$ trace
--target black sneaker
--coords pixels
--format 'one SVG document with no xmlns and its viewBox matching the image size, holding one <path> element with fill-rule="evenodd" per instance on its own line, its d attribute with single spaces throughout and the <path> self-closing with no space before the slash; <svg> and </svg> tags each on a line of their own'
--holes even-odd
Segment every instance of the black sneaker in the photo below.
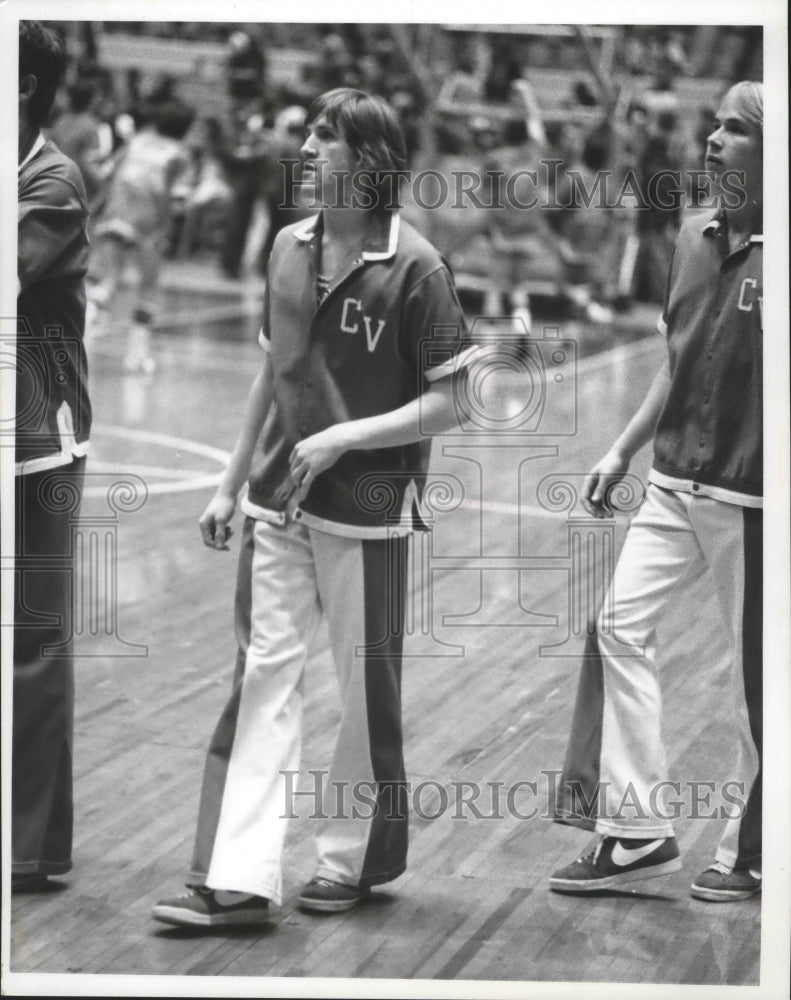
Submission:
<svg viewBox="0 0 791 1000">
<path fill-rule="evenodd" d="M 761 877 L 747 869 L 733 869 L 720 862 L 715 862 L 697 877 L 691 887 L 691 895 L 698 899 L 714 902 L 726 902 L 744 900 L 761 892 Z"/>
<path fill-rule="evenodd" d="M 320 877 L 315 877 L 304 887 L 299 897 L 299 905 L 304 910 L 328 913 L 342 912 L 354 908 L 368 895 L 369 889 L 346 884 Z"/>
<path fill-rule="evenodd" d="M 550 887 L 557 892 L 587 892 L 610 888 L 635 881 L 661 876 L 681 869 L 678 847 L 674 837 L 653 840 L 618 838 L 606 836 L 593 848 L 570 865 L 555 872 L 550 879 Z"/>
<path fill-rule="evenodd" d="M 13 893 L 25 893 L 40 892 L 48 888 L 50 884 L 47 874 L 40 872 L 32 873 L 12 873 L 11 889 Z"/>
<path fill-rule="evenodd" d="M 216 890 L 201 887 L 191 890 L 182 896 L 161 900 L 153 907 L 152 914 L 155 919 L 165 923 L 180 926 L 204 927 L 221 926 L 239 926 L 265 923 L 268 919 L 269 899 L 251 895 L 239 901 L 228 903 L 218 902 Z"/>
</svg>

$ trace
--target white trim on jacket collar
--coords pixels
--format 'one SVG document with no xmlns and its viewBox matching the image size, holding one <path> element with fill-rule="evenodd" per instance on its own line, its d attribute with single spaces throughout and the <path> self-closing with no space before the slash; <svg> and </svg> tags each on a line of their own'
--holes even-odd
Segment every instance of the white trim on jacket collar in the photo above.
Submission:
<svg viewBox="0 0 791 1000">
<path fill-rule="evenodd" d="M 362 260 L 371 261 L 379 261 L 391 258 L 396 253 L 400 223 L 400 216 L 396 211 L 391 215 L 387 249 L 383 251 L 362 250 Z M 302 227 L 294 231 L 294 237 L 302 242 L 309 242 L 315 236 L 320 217 L 318 214 L 309 218 Z"/>
<path fill-rule="evenodd" d="M 362 256 L 364 260 L 373 261 L 385 260 L 390 258 L 395 254 L 397 246 L 400 223 L 400 215 L 396 212 L 392 212 L 391 216 L 387 250 L 381 251 L 363 251 Z"/>
<path fill-rule="evenodd" d="M 317 225 L 319 220 L 319 215 L 315 215 L 308 218 L 302 227 L 294 231 L 295 238 L 303 242 L 309 242 L 315 234 Z"/>
<path fill-rule="evenodd" d="M 35 157 L 45 144 L 45 139 L 41 132 L 39 132 L 37 137 L 28 153 L 22 162 L 18 164 L 18 173 Z"/>
<path fill-rule="evenodd" d="M 722 218 L 718 215 L 711 219 L 703 228 L 702 232 L 715 231 L 719 230 L 721 228 Z M 749 237 L 748 243 L 763 243 L 763 234 L 754 234 Z"/>
</svg>

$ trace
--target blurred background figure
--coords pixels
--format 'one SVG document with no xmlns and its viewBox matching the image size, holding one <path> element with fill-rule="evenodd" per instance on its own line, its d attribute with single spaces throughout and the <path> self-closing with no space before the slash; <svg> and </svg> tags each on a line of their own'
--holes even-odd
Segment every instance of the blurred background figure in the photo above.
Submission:
<svg viewBox="0 0 791 1000">
<path fill-rule="evenodd" d="M 228 40 L 228 51 L 226 67 L 227 92 L 232 104 L 232 113 L 244 115 L 258 109 L 264 93 L 266 70 L 266 61 L 263 51 L 251 34 L 243 30 L 234 30 Z"/>
<path fill-rule="evenodd" d="M 90 208 L 93 212 L 102 192 L 106 161 L 110 151 L 103 139 L 102 123 L 95 111 L 99 96 L 93 81 L 81 78 L 68 87 L 68 109 L 59 115 L 49 130 L 49 135 L 61 151 L 78 166 L 82 175 Z"/>
<path fill-rule="evenodd" d="M 679 158 L 676 138 L 677 120 L 674 111 L 661 111 L 650 120 L 646 140 L 637 160 L 637 177 L 640 189 L 651 194 L 636 214 L 636 230 L 639 244 L 634 281 L 633 292 L 637 300 L 661 304 L 664 300 L 667 280 L 675 240 L 681 221 L 682 200 L 672 173 L 680 171 L 682 164 Z"/>
<path fill-rule="evenodd" d="M 256 209 L 260 207 L 265 176 L 271 156 L 271 146 L 264 127 L 264 119 L 259 111 L 247 117 L 235 111 L 230 120 L 230 134 L 223 157 L 226 175 L 231 191 L 231 200 L 220 255 L 220 267 L 225 276 L 235 280 L 241 276 L 243 259 L 248 238 Z"/>
<path fill-rule="evenodd" d="M 124 367 L 127 372 L 152 373 L 156 367 L 150 344 L 156 292 L 163 255 L 170 234 L 174 194 L 189 176 L 190 163 L 183 141 L 195 113 L 180 101 L 169 100 L 149 107 L 144 128 L 130 139 L 115 168 L 101 217 L 95 228 L 95 242 L 91 257 L 92 284 L 89 291 L 89 337 L 101 334 L 106 323 L 108 310 L 127 267 L 135 271 L 135 302 L 128 331 Z"/>
<path fill-rule="evenodd" d="M 191 161 L 190 189 L 185 202 L 176 252 L 178 256 L 190 256 L 197 248 L 205 246 L 217 247 L 217 238 L 222 234 L 233 195 L 227 179 L 224 162 L 225 152 L 225 138 L 222 123 L 217 117 L 207 116 L 197 121 L 187 137 L 186 144 Z"/>
<path fill-rule="evenodd" d="M 305 211 L 295 206 L 294 193 L 291 189 L 291 180 L 299 180 L 300 172 L 297 162 L 305 136 L 306 108 L 294 104 L 285 108 L 277 114 L 269 140 L 268 157 L 262 191 L 264 204 L 267 214 L 267 232 L 258 259 L 258 267 L 261 274 L 265 273 L 274 240 L 280 230 L 303 216 Z"/>
<path fill-rule="evenodd" d="M 316 94 L 336 86 L 358 86 L 385 97 L 397 111 L 405 135 L 410 169 L 436 171 L 453 191 L 454 172 L 527 171 L 549 156 L 561 160 L 552 190 L 514 192 L 518 198 L 553 197 L 563 206 L 546 212 L 515 208 L 494 212 L 468 199 L 423 210 L 405 184 L 406 213 L 451 260 L 463 296 L 470 289 L 470 305 L 507 313 L 528 296 L 551 301 L 553 310 L 601 324 L 609 321 L 611 305 L 625 311 L 631 303 L 659 301 L 672 239 L 683 213 L 696 208 L 695 192 L 668 210 L 638 209 L 639 198 L 628 195 L 615 211 L 578 197 L 606 170 L 616 190 L 631 170 L 642 185 L 658 170 L 700 168 L 700 143 L 708 132 L 712 108 L 726 85 L 724 51 L 731 54 L 741 76 L 761 76 L 761 35 L 750 28 L 714 27 L 520 25 L 476 30 L 460 25 L 395 25 L 354 23 L 286 24 L 168 22 L 84 22 L 70 32 L 69 105 L 54 124 L 56 139 L 80 164 L 96 215 L 123 167 L 131 137 L 150 128 L 151 107 L 180 99 L 202 111 L 187 139 L 189 169 L 184 190 L 168 195 L 166 252 L 181 262 L 211 259 L 224 295 L 238 282 L 255 289 L 265 271 L 272 243 L 282 226 L 304 214 L 283 192 L 283 182 L 298 183 L 299 169 L 283 170 L 282 161 L 297 158 L 306 108 Z M 485 200 L 485 179 L 477 192 Z"/>
</svg>

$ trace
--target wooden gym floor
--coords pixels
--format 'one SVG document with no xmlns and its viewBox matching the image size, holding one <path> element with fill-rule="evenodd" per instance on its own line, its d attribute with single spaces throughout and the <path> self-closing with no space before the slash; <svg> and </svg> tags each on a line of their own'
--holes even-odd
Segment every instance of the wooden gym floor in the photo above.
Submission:
<svg viewBox="0 0 791 1000">
<path fill-rule="evenodd" d="M 458 509 L 438 513 L 428 561 L 432 608 L 415 617 L 403 669 L 407 772 L 413 788 L 409 869 L 355 911 L 329 918 L 304 914 L 294 906 L 298 889 L 312 875 L 314 826 L 309 815 L 291 823 L 285 862 L 285 902 L 263 929 L 190 933 L 153 922 L 149 911 L 157 898 L 179 892 L 191 848 L 205 748 L 229 687 L 233 660 L 232 601 L 236 555 L 203 548 L 196 523 L 235 437 L 246 392 L 257 367 L 257 287 L 240 301 L 237 290 L 195 291 L 191 267 L 172 268 L 165 322 L 155 338 L 159 369 L 151 378 L 121 374 L 122 337 L 112 333 L 92 350 L 92 388 L 96 425 L 83 518 L 99 589 L 112 599 L 87 608 L 77 643 L 74 870 L 45 893 L 12 897 L 11 971 L 159 975 L 705 984 L 756 985 L 759 974 L 761 900 L 716 906 L 691 899 L 688 884 L 711 859 L 721 822 L 689 816 L 695 782 L 727 780 L 731 747 L 727 663 L 716 608 L 705 585 L 682 594 L 662 632 L 665 730 L 671 776 L 682 784 L 686 805 L 677 825 L 684 871 L 619 892 L 573 897 L 549 892 L 548 875 L 586 848 L 592 837 L 544 817 L 550 773 L 561 768 L 570 722 L 581 646 L 570 542 L 576 511 L 544 509 L 535 492 L 543 477 L 558 473 L 577 483 L 636 408 L 662 359 L 663 343 L 652 333 L 653 309 L 618 320 L 616 335 L 579 324 L 561 324 L 561 335 L 578 341 L 578 365 L 562 361 L 536 435 L 451 435 L 434 444 L 433 469 L 464 489 Z M 326 651 L 309 665 L 301 786 L 329 759 L 339 704 Z M 530 389 L 520 374 L 504 371 L 484 386 L 484 411 L 506 420 L 519 412 Z M 514 807 L 497 818 L 479 818 L 453 792 L 480 784 L 479 812 L 490 815 L 493 784 Z M 613 533 L 621 544 L 627 518 L 619 514 Z M 642 454 L 632 471 L 644 477 L 649 456 Z M 698 812 L 722 804 L 716 793 Z M 123 479 L 133 485 L 107 493 Z"/>
</svg>

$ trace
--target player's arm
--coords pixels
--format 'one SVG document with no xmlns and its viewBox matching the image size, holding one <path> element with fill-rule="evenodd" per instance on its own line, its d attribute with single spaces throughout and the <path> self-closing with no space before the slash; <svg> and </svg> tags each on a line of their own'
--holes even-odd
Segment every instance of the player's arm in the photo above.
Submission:
<svg viewBox="0 0 791 1000">
<path fill-rule="evenodd" d="M 229 523 L 234 513 L 238 494 L 248 475 L 254 451 L 265 419 L 273 400 L 273 381 L 270 355 L 265 352 L 263 365 L 251 387 L 246 404 L 241 429 L 228 465 L 224 472 L 216 493 L 198 521 L 205 546 L 227 551 L 227 541 L 231 533 Z"/>
<path fill-rule="evenodd" d="M 57 264 L 59 259 L 83 233 L 87 222 L 87 209 L 76 187 L 67 175 L 50 171 L 33 178 L 20 193 L 18 203 L 18 294 L 40 279 Z"/>
<path fill-rule="evenodd" d="M 460 417 L 455 402 L 459 397 L 456 380 L 466 377 L 462 370 L 454 374 L 443 376 L 432 383 L 422 395 L 394 410 L 374 416 L 336 424 L 299 442 L 292 451 L 290 459 L 292 480 L 304 491 L 308 489 L 317 475 L 334 465 L 347 450 L 367 450 L 401 446 L 448 431 L 459 425 Z"/>
<path fill-rule="evenodd" d="M 399 344 L 402 355 L 418 373 L 422 370 L 423 347 L 428 334 L 439 326 L 457 334 L 447 343 L 452 358 L 429 370 L 423 371 L 423 391 L 419 396 L 392 411 L 334 425 L 298 443 L 293 450 L 290 459 L 292 479 L 304 494 L 317 475 L 331 467 L 346 451 L 398 447 L 447 431 L 459 423 L 456 400 L 466 398 L 466 393 L 458 393 L 456 381 L 466 377 L 465 367 L 477 349 L 456 337 L 464 331 L 464 319 L 449 272 L 446 267 L 440 266 L 431 271 L 408 291 L 403 307 Z"/>
<path fill-rule="evenodd" d="M 611 516 L 612 512 L 607 500 L 608 489 L 625 475 L 635 454 L 652 439 L 667 396 L 670 383 L 669 364 L 666 360 L 653 382 L 643 402 L 624 430 L 607 453 L 594 467 L 583 482 L 582 501 L 588 512 L 597 517 Z"/>
</svg>

